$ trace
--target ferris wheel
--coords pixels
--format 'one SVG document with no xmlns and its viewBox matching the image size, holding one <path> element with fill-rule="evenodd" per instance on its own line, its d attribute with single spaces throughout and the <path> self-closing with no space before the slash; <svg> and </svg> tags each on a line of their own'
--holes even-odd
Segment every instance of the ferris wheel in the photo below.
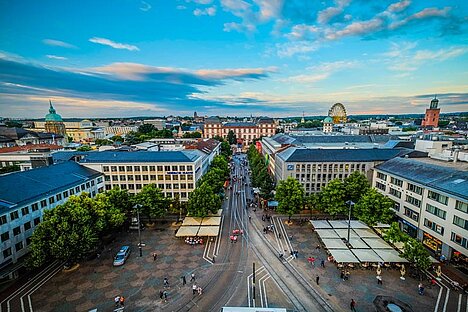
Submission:
<svg viewBox="0 0 468 312">
<path fill-rule="evenodd" d="M 346 110 L 343 104 L 339 103 L 335 103 L 330 109 L 328 115 L 333 118 L 333 123 L 336 124 L 340 123 L 344 123 L 347 121 L 347 117 Z"/>
</svg>

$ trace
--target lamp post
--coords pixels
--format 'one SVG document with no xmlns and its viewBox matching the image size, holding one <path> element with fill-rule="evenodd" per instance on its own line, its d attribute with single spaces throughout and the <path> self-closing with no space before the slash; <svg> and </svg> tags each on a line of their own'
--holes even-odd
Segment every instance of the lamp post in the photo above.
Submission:
<svg viewBox="0 0 468 312">
<path fill-rule="evenodd" d="M 141 205 L 137 204 L 133 207 L 135 208 L 137 213 L 138 231 L 139 242 L 138 246 L 139 250 L 139 256 L 142 257 L 142 250 L 141 233 L 141 228 L 140 217 L 140 213 L 139 209 L 141 208 Z"/>
<path fill-rule="evenodd" d="M 348 204 L 349 204 L 349 208 L 348 221 L 348 225 L 347 238 L 347 242 L 349 245 L 350 237 L 350 225 L 351 217 L 352 207 L 356 204 L 353 201 L 349 200 L 345 203 Z"/>
</svg>

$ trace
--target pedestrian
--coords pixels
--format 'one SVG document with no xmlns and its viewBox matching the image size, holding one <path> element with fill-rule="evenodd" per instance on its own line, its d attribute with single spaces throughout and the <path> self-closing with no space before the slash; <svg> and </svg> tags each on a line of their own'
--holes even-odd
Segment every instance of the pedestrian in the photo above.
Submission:
<svg viewBox="0 0 468 312">
<path fill-rule="evenodd" d="M 154 252 L 153 255 L 153 261 L 156 261 L 157 257 L 157 253 Z"/>
<path fill-rule="evenodd" d="M 159 296 L 162 301 L 163 298 L 163 292 L 161 289 L 159 292 Z"/>
<path fill-rule="evenodd" d="M 191 279 L 190 280 L 191 282 L 195 281 L 195 275 L 193 272 L 191 275 Z"/>
<path fill-rule="evenodd" d="M 295 258 L 298 258 L 298 251 L 296 250 L 295 252 L 294 250 Z"/>
<path fill-rule="evenodd" d="M 186 280 L 185 276 L 180 277 L 182 278 L 182 281 L 183 285 L 186 285 Z"/>
<path fill-rule="evenodd" d="M 324 259 L 321 259 L 321 267 L 325 268 L 325 263 Z"/>
<path fill-rule="evenodd" d="M 382 285 L 382 278 L 379 274 L 377 277 L 377 283 L 381 285 Z"/>
<path fill-rule="evenodd" d="M 163 293 L 164 301 L 167 302 L 168 293 L 165 289 Z"/>
<path fill-rule="evenodd" d="M 215 259 L 216 257 L 217 256 L 213 255 L 212 260 L 213 263 L 215 263 Z"/>
<path fill-rule="evenodd" d="M 202 288 L 200 287 L 197 288 L 198 295 L 202 295 Z"/>
<path fill-rule="evenodd" d="M 344 280 L 344 272 L 342 269 L 340 276 L 341 279 Z"/>
<path fill-rule="evenodd" d="M 320 248 L 320 244 L 319 243 L 316 247 L 316 250 L 320 250 L 321 246 Z"/>
<path fill-rule="evenodd" d="M 251 221 L 251 216 L 249 215 L 248 219 L 249 217 L 249 221 Z"/>
<path fill-rule="evenodd" d="M 355 311 L 354 312 L 356 311 L 355 307 L 356 305 L 356 301 L 355 303 L 354 299 L 351 299 L 350 305 L 351 311 Z"/>
<path fill-rule="evenodd" d="M 279 231 L 278 236 L 278 238 L 281 239 L 282 237 L 282 235 Z"/>
<path fill-rule="evenodd" d="M 197 285 L 195 284 L 193 284 L 192 288 L 193 294 L 194 296 L 197 291 Z"/>
<path fill-rule="evenodd" d="M 262 215 L 262 221 L 265 221 L 265 215 Z"/>
<path fill-rule="evenodd" d="M 317 274 L 316 279 L 316 284 L 319 285 L 319 280 L 320 278 Z"/>
<path fill-rule="evenodd" d="M 114 299 L 115 307 L 119 307 L 118 306 L 120 303 L 120 296 L 116 296 Z"/>
<path fill-rule="evenodd" d="M 119 299 L 120 302 L 120 304 L 123 308 L 125 301 L 125 300 L 124 296 L 120 296 L 120 301 Z"/>
<path fill-rule="evenodd" d="M 163 283 L 165 287 L 169 286 L 168 279 L 166 276 L 163 281 Z"/>
</svg>

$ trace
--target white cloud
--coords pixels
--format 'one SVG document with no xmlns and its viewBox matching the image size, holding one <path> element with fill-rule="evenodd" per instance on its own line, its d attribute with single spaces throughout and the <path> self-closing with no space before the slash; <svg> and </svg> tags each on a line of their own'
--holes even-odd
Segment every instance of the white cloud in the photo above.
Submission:
<svg viewBox="0 0 468 312">
<path fill-rule="evenodd" d="M 298 83 L 311 84 L 328 78 L 336 72 L 347 69 L 355 67 L 359 64 L 355 61 L 338 61 L 334 62 L 327 62 L 307 68 L 307 71 L 311 72 L 311 74 L 303 74 L 289 77 L 285 80 L 292 81 Z"/>
<path fill-rule="evenodd" d="M 344 11 L 345 7 L 349 5 L 350 1 L 351 0 L 335 0 L 335 5 L 337 5 L 333 7 L 329 7 L 317 13 L 317 22 L 321 24 L 325 24 L 326 23 L 334 17 L 340 14 Z"/>
<path fill-rule="evenodd" d="M 57 46 L 67 48 L 77 48 L 77 47 L 73 45 L 66 42 L 52 39 L 46 39 L 42 40 L 42 42 L 47 45 L 53 46 Z"/>
<path fill-rule="evenodd" d="M 302 40 L 303 41 L 298 41 L 288 42 L 276 45 L 277 53 L 278 57 L 290 57 L 296 54 L 303 54 L 315 51 L 319 48 L 319 44 L 316 42 L 314 42 Z"/>
<path fill-rule="evenodd" d="M 228 32 L 234 31 L 241 32 L 249 32 L 254 30 L 256 28 L 252 25 L 244 25 L 240 23 L 232 22 L 228 22 L 230 23 L 224 23 L 224 26 L 223 31 Z"/>
<path fill-rule="evenodd" d="M 62 56 L 50 55 L 46 55 L 47 58 L 57 60 L 67 60 L 67 58 Z"/>
<path fill-rule="evenodd" d="M 339 39 L 343 37 L 350 36 L 362 35 L 378 31 L 382 29 L 384 25 L 383 20 L 377 17 L 375 17 L 370 20 L 353 22 L 341 30 L 337 30 L 329 29 L 325 35 L 325 38 L 329 40 L 335 40 Z"/>
<path fill-rule="evenodd" d="M 407 8 L 408 8 L 411 3 L 409 0 L 404 0 L 397 2 L 390 5 L 387 9 L 387 11 L 392 12 L 399 12 L 403 11 Z"/>
<path fill-rule="evenodd" d="M 405 25 L 411 21 L 434 17 L 446 17 L 451 9 L 451 7 L 446 7 L 442 9 L 434 8 L 426 8 L 401 20 L 395 21 L 388 26 L 389 30 L 394 30 Z"/>
<path fill-rule="evenodd" d="M 140 10 L 146 12 L 150 10 L 151 10 L 152 6 L 148 3 L 144 1 L 141 1 L 141 5 Z"/>
<path fill-rule="evenodd" d="M 176 8 L 178 10 L 183 10 L 187 9 L 187 7 L 183 5 L 177 5 Z"/>
<path fill-rule="evenodd" d="M 216 6 L 211 6 L 213 7 L 202 8 L 204 9 L 198 8 L 196 8 L 193 12 L 194 15 L 196 16 L 200 16 L 205 15 L 212 16 L 216 15 Z"/>
<path fill-rule="evenodd" d="M 125 49 L 131 51 L 139 51 L 139 49 L 137 46 L 128 44 L 120 43 L 115 42 L 109 39 L 96 37 L 92 37 L 94 38 L 90 38 L 89 41 L 95 43 L 103 45 L 109 46 L 116 49 Z"/>
</svg>

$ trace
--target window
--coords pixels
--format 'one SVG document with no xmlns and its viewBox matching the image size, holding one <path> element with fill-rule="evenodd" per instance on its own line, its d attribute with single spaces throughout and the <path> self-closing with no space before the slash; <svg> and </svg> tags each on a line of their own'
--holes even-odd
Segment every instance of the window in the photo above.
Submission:
<svg viewBox="0 0 468 312">
<path fill-rule="evenodd" d="M 193 189 L 193 183 L 188 183 L 187 186 L 188 189 Z"/>
<path fill-rule="evenodd" d="M 140 175 L 136 175 L 135 178 L 136 181 L 141 181 L 141 176 Z"/>
<path fill-rule="evenodd" d="M 179 180 L 179 176 L 177 175 L 173 175 L 173 180 Z"/>
<path fill-rule="evenodd" d="M 455 207 L 456 209 L 465 213 L 468 213 L 468 204 L 464 202 L 458 201 L 457 199 Z"/>
<path fill-rule="evenodd" d="M 171 176 L 172 175 L 165 175 L 165 180 L 170 181 L 172 179 Z"/>
<path fill-rule="evenodd" d="M 17 228 L 16 226 L 13 230 L 13 235 L 16 236 L 20 234 L 21 233 L 21 229 L 19 225 Z"/>
<path fill-rule="evenodd" d="M 119 166 L 119 171 L 125 171 L 125 166 Z"/>
<path fill-rule="evenodd" d="M 142 187 L 142 185 L 140 184 L 136 184 L 136 189 L 141 189 Z"/>
<path fill-rule="evenodd" d="M 103 178 L 102 177 L 98 177 L 97 179 L 97 183 L 102 183 L 103 182 Z"/>
<path fill-rule="evenodd" d="M 426 211 L 436 216 L 445 220 L 446 218 L 446 211 L 443 210 L 429 204 L 426 204 Z"/>
<path fill-rule="evenodd" d="M 178 171 L 178 170 L 177 166 L 172 166 L 172 171 Z"/>
<path fill-rule="evenodd" d="M 126 166 L 126 171 L 132 172 L 133 171 L 133 167 L 131 166 Z"/>
<path fill-rule="evenodd" d="M 61 193 L 56 195 L 56 200 L 58 201 L 62 199 L 62 194 Z"/>
<path fill-rule="evenodd" d="M 436 201 L 445 205 L 447 205 L 448 201 L 448 197 L 432 191 L 429 191 L 428 194 L 428 198 L 432 199 L 432 200 Z"/>
<path fill-rule="evenodd" d="M 417 207 L 421 208 L 421 201 L 411 196 L 407 195 L 406 198 L 406 202 L 407 202 Z"/>
<path fill-rule="evenodd" d="M 91 182 L 91 186 L 94 186 L 95 185 L 95 181 L 93 179 Z"/>
<path fill-rule="evenodd" d="M 120 175 L 119 177 L 120 181 L 126 181 L 126 176 L 124 175 Z"/>
<path fill-rule="evenodd" d="M 172 187 L 172 185 L 170 184 L 166 184 L 165 187 L 167 189 L 171 189 Z"/>
<path fill-rule="evenodd" d="M 157 166 L 157 171 L 163 171 L 163 166 Z"/>
<path fill-rule="evenodd" d="M 129 175 L 128 177 L 127 175 L 127 180 L 130 181 L 134 181 L 134 176 L 133 175 Z"/>
<path fill-rule="evenodd" d="M 187 175 L 187 180 L 193 180 L 193 175 L 189 174 L 191 175 Z"/>
<path fill-rule="evenodd" d="M 11 256 L 12 254 L 10 246 L 9 248 L 5 249 L 3 252 L 3 256 L 5 259 Z"/>
<path fill-rule="evenodd" d="M 378 172 L 377 175 L 378 178 L 382 180 L 386 180 L 387 176 L 384 174 L 380 172 Z"/>
<path fill-rule="evenodd" d="M 0 237 L 1 237 L 1 241 L 2 243 L 8 240 L 10 236 L 9 235 L 9 231 L 2 233 Z"/>
<path fill-rule="evenodd" d="M 31 239 L 32 241 L 31 237 L 27 237 L 26 240 L 26 244 L 28 247 L 31 243 Z"/>
<path fill-rule="evenodd" d="M 31 222 L 27 222 L 25 223 L 24 224 L 24 230 L 26 231 L 30 229 L 31 229 L 32 225 L 31 227 Z"/>
<path fill-rule="evenodd" d="M 76 187 L 75 188 L 75 192 L 78 193 L 80 192 L 80 187 L 78 186 Z"/>
<path fill-rule="evenodd" d="M 90 183 L 88 182 L 86 182 L 86 188 L 90 188 Z M 83 186 L 82 187 L 83 189 Z"/>
<path fill-rule="evenodd" d="M 400 211 L 400 203 L 396 202 L 394 202 L 394 206 L 393 209 L 397 211 Z"/>
<path fill-rule="evenodd" d="M 443 235 L 444 231 L 444 228 L 436 223 L 430 220 L 426 219 L 424 219 L 424 225 L 428 228 L 441 235 Z"/>
<path fill-rule="evenodd" d="M 68 197 L 68 191 L 64 191 L 66 192 L 63 192 L 63 197 L 66 198 Z"/>
<path fill-rule="evenodd" d="M 128 187 L 129 189 L 133 190 L 134 189 L 134 185 L 133 184 L 129 184 Z"/>
<path fill-rule="evenodd" d="M 113 172 L 117 172 L 117 166 L 111 166 L 111 171 Z"/>
<path fill-rule="evenodd" d="M 157 176 L 155 175 L 150 175 L 150 180 L 154 181 L 157 180 Z"/>
<path fill-rule="evenodd" d="M 181 189 L 186 189 L 187 187 L 186 183 L 181 183 Z"/>
<path fill-rule="evenodd" d="M 85 184 L 82 184 L 81 187 L 81 191 L 84 191 L 85 189 Z"/>
<path fill-rule="evenodd" d="M 49 204 L 53 204 L 55 202 L 55 198 L 54 197 L 50 197 L 49 200 Z"/>
<path fill-rule="evenodd" d="M 41 202 L 41 208 L 43 208 L 47 206 L 47 201 L 45 200 L 41 200 L 40 204 Z"/>
<path fill-rule="evenodd" d="M 148 171 L 148 166 L 142 166 L 142 171 Z"/>
<path fill-rule="evenodd" d="M 6 224 L 7 223 L 7 219 L 6 215 L 2 215 L 0 218 L 0 225 Z"/>
<path fill-rule="evenodd" d="M 170 171 L 170 166 L 164 166 L 164 170 L 167 172 L 168 171 Z"/>
<path fill-rule="evenodd" d="M 39 208 L 38 207 L 38 203 L 35 203 L 31 205 L 31 207 L 33 212 L 38 210 Z"/>
<path fill-rule="evenodd" d="M 187 165 L 187 171 L 192 171 L 193 169 L 192 165 Z"/>
<path fill-rule="evenodd" d="M 182 195 L 179 197 L 183 198 L 186 198 L 187 197 L 187 193 L 185 192 L 181 192 L 180 194 Z"/>
<path fill-rule="evenodd" d="M 391 177 L 391 183 L 399 187 L 402 187 L 403 183 L 403 181 L 394 177 Z"/>
<path fill-rule="evenodd" d="M 116 175 L 112 175 L 112 181 L 118 181 L 118 176 Z"/>
<path fill-rule="evenodd" d="M 70 195 L 74 195 L 74 189 L 70 189 L 69 193 L 70 191 Z"/>
<path fill-rule="evenodd" d="M 105 176 L 105 181 L 110 181 L 110 176 Z"/>
<path fill-rule="evenodd" d="M 134 171 L 136 172 L 140 172 L 140 166 L 134 166 Z"/>
<path fill-rule="evenodd" d="M 407 190 L 412 191 L 410 192 L 416 193 L 420 195 L 422 195 L 423 189 L 420 187 L 410 183 L 407 183 Z"/>
<path fill-rule="evenodd" d="M 468 249 L 468 239 L 463 237 L 462 236 L 457 234 L 453 232 L 451 234 L 451 241 L 452 241 L 461 246 L 467 249 Z"/>
<path fill-rule="evenodd" d="M 185 170 L 185 165 L 181 165 L 180 167 L 180 171 L 185 171 L 186 169 Z"/>
<path fill-rule="evenodd" d="M 24 246 L 22 241 L 20 242 L 19 242 L 15 244 L 15 248 L 16 252 L 21 251 L 19 250 L 23 249 Z"/>
<path fill-rule="evenodd" d="M 40 218 L 38 218 L 40 217 L 36 218 L 33 220 L 34 226 L 37 226 L 40 222 Z"/>
<path fill-rule="evenodd" d="M 390 187 L 390 189 L 389 194 L 394 196 L 398 198 L 401 198 L 401 192 L 394 189 Z"/>
<path fill-rule="evenodd" d="M 405 207 L 404 215 L 409 217 L 415 221 L 419 221 L 419 213 L 416 212 L 412 210 L 405 206 L 404 209 Z"/>
<path fill-rule="evenodd" d="M 468 221 L 455 215 L 453 219 L 453 224 L 457 225 L 458 226 L 467 230 L 468 230 Z"/>
<path fill-rule="evenodd" d="M 14 211 L 10 213 L 10 220 L 12 221 L 18 218 L 19 218 L 19 216 L 18 211 Z"/>
<path fill-rule="evenodd" d="M 151 171 L 155 171 L 155 166 L 149 166 L 149 170 Z"/>
<path fill-rule="evenodd" d="M 22 213 L 22 216 L 24 216 L 28 214 L 29 214 L 29 207 L 25 207 L 21 209 Z"/>
<path fill-rule="evenodd" d="M 103 172 L 109 172 L 109 166 L 103 166 Z"/>
<path fill-rule="evenodd" d="M 376 182 L 376 188 L 380 189 L 380 190 L 384 191 L 386 190 L 386 186 L 383 184 L 379 182 Z"/>
</svg>

